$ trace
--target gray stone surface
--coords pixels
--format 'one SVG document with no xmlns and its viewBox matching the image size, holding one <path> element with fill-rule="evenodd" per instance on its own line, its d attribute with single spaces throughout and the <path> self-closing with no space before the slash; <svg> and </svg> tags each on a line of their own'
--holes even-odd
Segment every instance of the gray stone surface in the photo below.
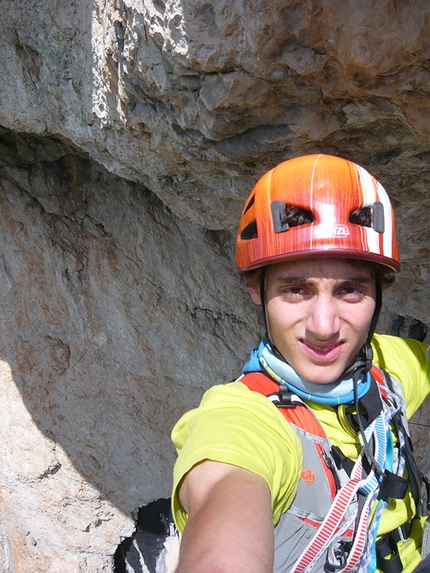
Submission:
<svg viewBox="0 0 430 573">
<path fill-rule="evenodd" d="M 229 256 L 232 242 L 176 217 L 152 193 L 141 186 L 118 179 L 54 141 L 42 140 L 35 148 L 31 164 L 24 161 L 32 152 L 22 138 L 8 134 L 1 151 L 3 167 L 0 207 L 0 234 L 2 247 L 1 290 L 2 428 L 0 478 L 2 493 L 2 516 L 13 548 L 25 544 L 24 571 L 77 571 L 81 561 L 86 571 L 108 571 L 110 560 L 122 537 L 132 534 L 132 512 L 150 501 L 169 494 L 174 453 L 168 434 L 179 416 L 191 406 L 196 405 L 205 386 L 234 377 L 246 351 L 257 339 L 257 321 L 247 316 L 250 307 Z"/>
<path fill-rule="evenodd" d="M 429 113 L 430 7 L 425 0 L 402 3 L 344 0 L 217 2 L 194 0 L 19 0 L 0 2 L 0 146 L 1 331 L 0 550 L 4 573 L 111 572 L 117 544 L 134 531 L 133 511 L 152 500 L 169 495 L 174 452 L 169 440 L 170 429 L 181 413 L 197 403 L 205 387 L 235 376 L 250 347 L 256 342 L 262 325 L 234 271 L 232 260 L 234 231 L 244 200 L 259 176 L 279 161 L 300 154 L 319 151 L 341 155 L 360 163 L 381 180 L 392 198 L 397 215 L 404 267 L 396 285 L 388 291 L 379 330 L 409 335 L 428 328 L 430 137 Z M 414 426 L 419 460 L 428 469 L 428 407 L 417 415 Z"/>
</svg>

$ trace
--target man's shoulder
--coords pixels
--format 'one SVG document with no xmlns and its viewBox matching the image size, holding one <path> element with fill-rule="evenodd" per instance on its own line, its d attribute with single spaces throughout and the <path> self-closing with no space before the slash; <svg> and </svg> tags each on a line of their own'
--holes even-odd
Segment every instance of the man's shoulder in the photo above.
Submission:
<svg viewBox="0 0 430 573">
<path fill-rule="evenodd" d="M 426 344 L 414 339 L 382 334 L 375 334 L 372 341 L 372 345 L 374 352 L 374 360 L 380 367 L 385 369 L 384 364 L 391 360 L 395 361 L 399 359 L 423 362 L 428 361 L 428 354 L 429 346 Z"/>
<path fill-rule="evenodd" d="M 402 384 L 407 405 L 408 417 L 412 415 L 420 405 L 428 394 L 430 389 L 430 363 L 428 355 L 428 345 L 417 340 L 385 335 L 375 335 L 372 344 L 374 352 L 374 364 L 388 373 Z"/>
</svg>

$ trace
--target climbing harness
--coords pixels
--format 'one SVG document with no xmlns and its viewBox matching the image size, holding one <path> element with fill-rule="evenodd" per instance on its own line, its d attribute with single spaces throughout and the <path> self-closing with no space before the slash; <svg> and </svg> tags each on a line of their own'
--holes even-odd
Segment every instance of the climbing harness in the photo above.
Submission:
<svg viewBox="0 0 430 573">
<path fill-rule="evenodd" d="M 377 567 L 386 573 L 401 573 L 402 567 L 396 544 L 411 528 L 408 524 L 375 542 L 381 514 L 391 498 L 403 499 L 410 484 L 417 506 L 418 517 L 421 517 L 420 476 L 413 458 L 404 417 L 404 399 L 400 385 L 386 373 L 372 366 L 370 388 L 361 398 L 359 406 L 360 423 L 364 426 L 365 437 L 372 452 L 370 460 L 367 455 L 369 448 L 363 449 L 355 462 L 345 457 L 339 448 L 332 445 L 312 411 L 302 399 L 284 385 L 261 372 L 249 373 L 238 379 L 249 388 L 265 395 L 276 405 L 293 428 L 301 441 L 304 460 L 302 474 L 295 500 L 278 525 L 284 532 L 274 532 L 277 539 L 287 538 L 282 549 L 283 559 L 287 558 L 289 568 L 281 569 L 293 573 L 306 573 L 310 571 L 324 571 L 328 573 L 366 572 L 375 571 Z M 357 414 L 351 415 L 354 408 L 341 405 L 339 418 L 343 427 L 349 426 L 351 435 L 357 434 Z M 300 546 L 290 533 L 295 527 L 303 537 Z M 399 446 L 394 447 L 390 424 L 394 427 Z M 402 478 L 406 466 L 408 471 L 409 482 Z"/>
</svg>

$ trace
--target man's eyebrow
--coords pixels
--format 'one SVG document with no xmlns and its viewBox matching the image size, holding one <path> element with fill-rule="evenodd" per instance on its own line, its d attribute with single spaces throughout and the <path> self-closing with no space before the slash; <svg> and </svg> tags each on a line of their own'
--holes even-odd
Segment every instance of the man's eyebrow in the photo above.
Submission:
<svg viewBox="0 0 430 573">
<path fill-rule="evenodd" d="M 342 281 L 340 281 L 344 284 L 361 284 L 370 283 L 374 280 L 370 277 L 364 277 L 360 276 L 358 277 L 354 277 L 348 278 Z"/>
<path fill-rule="evenodd" d="M 306 285 L 313 286 L 316 282 L 304 276 L 284 276 L 275 277 L 276 282 L 283 284 L 291 284 Z M 347 284 L 354 285 L 370 283 L 374 280 L 370 277 L 357 276 L 344 279 L 339 281 L 340 284 Z"/>
<path fill-rule="evenodd" d="M 315 284 L 314 281 L 308 279 L 307 277 L 303 276 L 284 276 L 280 276 L 275 278 L 276 281 L 282 284 L 294 284 L 307 285 L 311 285 Z"/>
</svg>

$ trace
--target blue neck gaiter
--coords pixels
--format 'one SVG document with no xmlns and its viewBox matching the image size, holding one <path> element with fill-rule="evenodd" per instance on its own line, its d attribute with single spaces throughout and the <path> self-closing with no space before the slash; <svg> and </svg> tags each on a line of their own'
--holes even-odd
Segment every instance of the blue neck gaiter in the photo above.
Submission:
<svg viewBox="0 0 430 573">
<path fill-rule="evenodd" d="M 351 377 L 327 384 L 322 384 L 312 383 L 306 380 L 297 374 L 293 367 L 276 355 L 269 340 L 266 337 L 251 353 L 250 359 L 245 365 L 243 369 L 244 374 L 252 372 L 261 372 L 266 373 L 278 383 L 286 385 L 290 391 L 294 393 L 303 399 L 315 402 L 334 406 L 342 404 L 354 404 L 354 384 L 351 372 Z M 364 373 L 359 377 L 357 387 L 358 395 L 358 399 L 362 398 L 368 391 L 371 383 L 371 378 L 369 373 Z"/>
</svg>

